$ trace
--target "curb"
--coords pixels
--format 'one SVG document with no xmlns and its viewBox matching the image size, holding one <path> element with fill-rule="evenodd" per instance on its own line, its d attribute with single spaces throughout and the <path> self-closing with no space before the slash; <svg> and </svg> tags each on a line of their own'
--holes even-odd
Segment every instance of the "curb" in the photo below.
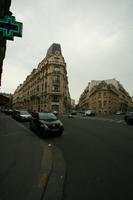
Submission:
<svg viewBox="0 0 133 200">
<path fill-rule="evenodd" d="M 48 181 L 47 188 L 44 194 L 42 199 L 40 200 L 61 200 L 63 195 L 64 187 L 65 178 L 66 174 L 66 164 L 61 151 L 59 149 L 53 145 L 52 146 L 53 160 L 53 165 L 51 174 Z"/>
<path fill-rule="evenodd" d="M 62 154 L 61 150 L 52 144 L 48 144 L 43 140 L 39 138 L 35 134 L 22 124 L 16 122 L 19 126 L 29 132 L 32 136 L 37 138 L 38 139 L 41 146 L 42 146 L 43 150 L 40 168 L 39 174 L 37 178 L 35 183 L 30 190 L 25 200 L 61 200 L 63 195 L 63 191 L 65 178 L 66 172 L 66 166 L 64 158 Z"/>
<path fill-rule="evenodd" d="M 42 158 L 40 170 L 39 175 L 36 181 L 36 183 L 32 188 L 27 198 L 25 199 L 28 200 L 42 200 L 43 196 L 44 192 L 45 193 L 49 179 L 50 176 L 52 171 L 52 162 L 53 164 L 52 157 L 52 153 L 51 148 L 47 145 L 40 141 L 41 146 L 43 146 L 45 148 L 43 152 L 43 156 Z"/>
<path fill-rule="evenodd" d="M 36 182 L 36 185 L 33 186 L 26 200 L 61 200 L 63 195 L 65 178 L 66 172 L 66 166 L 65 161 L 60 150 L 52 144 L 48 144 L 46 148 L 46 145 L 43 154 L 39 176 Z M 44 145 L 43 142 L 40 141 L 41 145 L 45 146 Z"/>
</svg>

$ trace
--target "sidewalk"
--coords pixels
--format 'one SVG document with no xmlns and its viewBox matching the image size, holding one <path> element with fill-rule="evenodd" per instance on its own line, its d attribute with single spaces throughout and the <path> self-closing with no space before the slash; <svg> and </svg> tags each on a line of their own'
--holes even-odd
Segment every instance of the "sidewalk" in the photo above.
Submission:
<svg viewBox="0 0 133 200">
<path fill-rule="evenodd" d="M 52 144 L 52 137 L 48 145 L 44 140 L 43 140 L 38 137 L 24 126 L 23 123 L 19 123 L 17 122 L 9 116 L 4 114 L 0 112 L 0 200 L 62 200 L 64 180 L 65 180 L 66 167 L 64 159 L 59 149 Z"/>
<path fill-rule="evenodd" d="M 10 116 L 0 113 L 0 200 L 42 200 L 46 199 L 53 200 L 58 199 L 51 196 L 52 192 L 58 193 L 57 198 L 62 194 L 61 189 L 63 185 L 64 179 L 65 169 L 65 165 L 64 161 L 61 156 L 60 152 L 57 152 L 54 157 L 52 153 L 57 151 L 57 148 L 47 144 L 26 128 L 22 125 L 14 120 Z M 60 178 L 60 170 L 63 178 L 58 185 L 57 183 L 58 189 L 57 187 L 55 191 L 55 185 L 57 181 L 57 174 Z M 62 164 L 59 168 L 57 162 Z M 46 198 L 51 197 L 52 198 Z"/>
</svg>

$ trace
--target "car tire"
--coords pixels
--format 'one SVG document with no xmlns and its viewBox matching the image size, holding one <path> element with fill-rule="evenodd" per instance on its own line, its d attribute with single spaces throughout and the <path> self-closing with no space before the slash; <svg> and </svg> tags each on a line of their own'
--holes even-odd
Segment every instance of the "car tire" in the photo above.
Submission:
<svg viewBox="0 0 133 200">
<path fill-rule="evenodd" d="M 60 132 L 56 135 L 58 136 L 62 136 L 63 132 Z"/>
<path fill-rule="evenodd" d="M 31 123 L 30 123 L 29 127 L 30 125 L 30 130 L 33 131 L 33 129 Z"/>
<path fill-rule="evenodd" d="M 133 122 L 129 120 L 126 120 L 126 121 L 128 125 L 133 125 Z"/>
<path fill-rule="evenodd" d="M 58 130 L 60 131 L 56 134 L 59 136 L 61 136 L 63 134 L 64 128 L 63 130 Z"/>
<path fill-rule="evenodd" d="M 41 136 L 41 134 L 39 130 L 37 128 L 36 131 L 37 136 Z"/>
</svg>

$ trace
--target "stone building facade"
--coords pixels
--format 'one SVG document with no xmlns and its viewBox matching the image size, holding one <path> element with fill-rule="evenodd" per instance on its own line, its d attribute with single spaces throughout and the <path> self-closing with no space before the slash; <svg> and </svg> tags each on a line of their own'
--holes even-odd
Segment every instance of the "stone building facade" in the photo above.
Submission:
<svg viewBox="0 0 133 200">
<path fill-rule="evenodd" d="M 20 85 L 18 87 L 14 93 L 13 98 L 13 107 L 16 109 L 22 109 L 38 111 L 53 111 L 55 110 L 61 113 L 65 112 L 69 110 L 71 106 L 71 100 L 68 85 L 68 79 L 66 65 L 64 58 L 61 51 L 61 47 L 60 44 L 56 44 L 54 42 L 48 50 L 46 56 L 38 65 L 37 69 L 33 69 L 33 70 L 29 76 L 27 76 L 26 80 Z"/>
<path fill-rule="evenodd" d="M 10 104 L 10 98 L 5 95 L 1 93 L 0 94 L 0 109 L 1 111 L 3 107 L 3 109 L 9 106 Z"/>
<path fill-rule="evenodd" d="M 132 110 L 133 108 L 133 103 L 132 99 L 129 95 L 128 93 L 118 81 L 114 79 L 108 79 L 110 80 L 96 81 L 94 80 L 90 82 L 84 91 L 81 95 L 79 101 L 79 108 L 84 110 L 91 109 L 95 111 L 97 113 L 115 113 L 118 111 L 127 112 L 125 111 Z"/>
</svg>

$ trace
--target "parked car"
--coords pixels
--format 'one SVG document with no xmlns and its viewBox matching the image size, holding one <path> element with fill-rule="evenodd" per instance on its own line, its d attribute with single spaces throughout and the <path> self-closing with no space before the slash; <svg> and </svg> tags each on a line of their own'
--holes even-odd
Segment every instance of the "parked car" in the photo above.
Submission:
<svg viewBox="0 0 133 200">
<path fill-rule="evenodd" d="M 74 117 L 71 113 L 70 115 L 69 113 L 68 118 L 73 118 Z"/>
<path fill-rule="evenodd" d="M 94 116 L 95 114 L 95 112 L 91 110 L 87 110 L 86 112 L 85 110 L 85 116 Z"/>
<path fill-rule="evenodd" d="M 18 111 L 20 110 L 15 110 L 17 109 L 13 110 L 12 114 L 12 118 L 15 119 Z"/>
<path fill-rule="evenodd" d="M 6 115 L 7 114 L 8 110 L 6 107 L 3 111 Z"/>
<path fill-rule="evenodd" d="M 124 115 L 126 113 L 122 111 L 118 111 L 114 114 L 119 115 Z"/>
<path fill-rule="evenodd" d="M 74 110 L 72 110 L 71 113 L 71 115 L 77 115 L 77 112 Z"/>
<path fill-rule="evenodd" d="M 39 113 L 35 113 L 32 117 L 30 121 L 30 129 L 35 132 L 39 135 L 44 136 L 51 134 L 52 135 L 62 135 L 63 131 L 64 131 L 64 127 L 62 122 L 52 113 L 38 112 Z"/>
<path fill-rule="evenodd" d="M 5 114 L 10 115 L 12 114 L 13 110 L 9 108 L 7 108 L 4 110 Z"/>
<path fill-rule="evenodd" d="M 132 125 L 133 125 L 133 112 L 129 112 L 125 114 L 124 119 L 125 120 L 127 124 Z"/>
<path fill-rule="evenodd" d="M 22 110 L 17 110 L 13 111 L 12 117 L 17 120 L 22 122 L 26 121 L 30 121 L 31 117 L 32 117 L 30 113 L 28 111 Z"/>
</svg>

